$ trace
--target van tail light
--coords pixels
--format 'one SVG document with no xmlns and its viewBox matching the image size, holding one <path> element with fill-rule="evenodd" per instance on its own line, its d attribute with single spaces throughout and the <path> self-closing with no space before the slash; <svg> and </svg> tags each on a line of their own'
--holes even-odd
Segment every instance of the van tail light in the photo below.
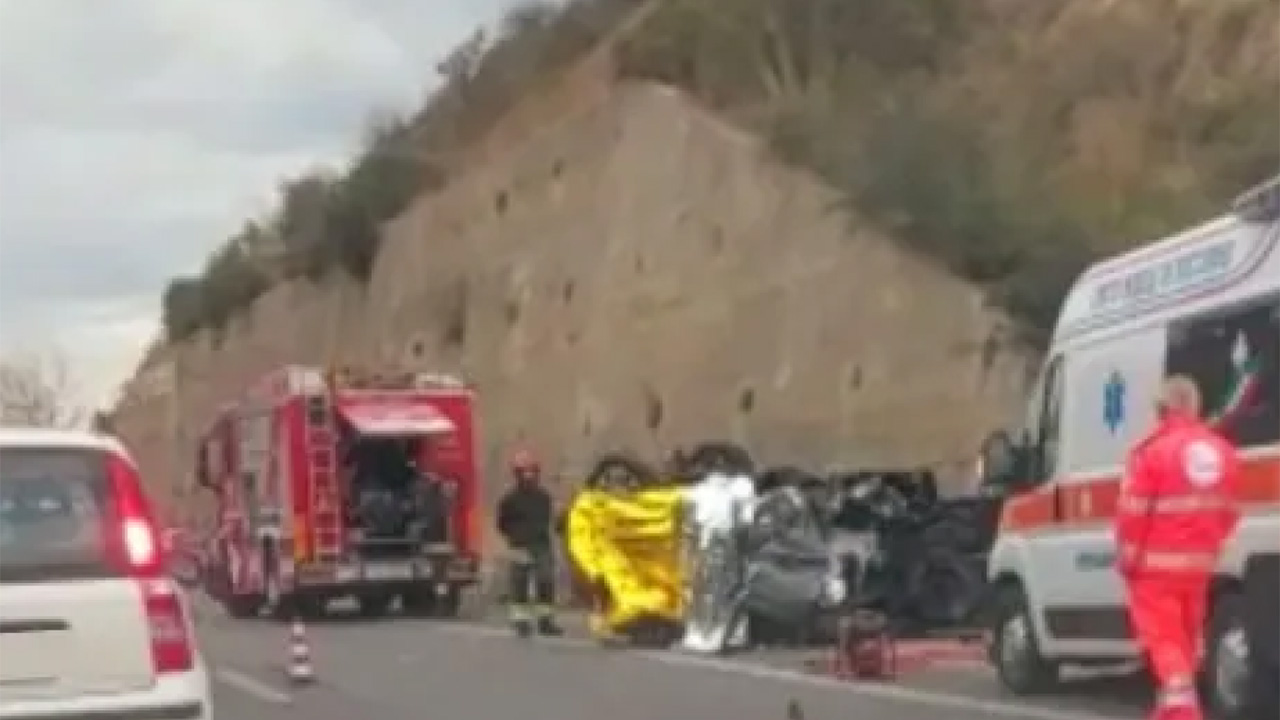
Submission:
<svg viewBox="0 0 1280 720">
<path fill-rule="evenodd" d="M 178 589 L 167 575 L 165 554 L 150 505 L 143 491 L 135 469 L 124 459 L 113 454 L 107 460 L 113 503 L 113 512 L 106 524 L 106 547 L 109 558 L 123 574 L 136 580 L 140 591 L 151 646 L 154 668 L 157 674 L 190 671 L 194 664 L 193 641 Z"/>
<path fill-rule="evenodd" d="M 145 579 L 139 581 L 142 593 L 154 667 L 157 674 L 191 671 L 194 664 L 193 644 L 187 620 L 178 590 L 167 578 Z"/>
<path fill-rule="evenodd" d="M 120 572 L 134 578 L 155 578 L 163 576 L 165 571 L 164 554 L 155 520 L 134 468 L 125 459 L 110 454 L 107 459 L 113 505 L 113 512 L 105 524 L 107 553 Z"/>
</svg>

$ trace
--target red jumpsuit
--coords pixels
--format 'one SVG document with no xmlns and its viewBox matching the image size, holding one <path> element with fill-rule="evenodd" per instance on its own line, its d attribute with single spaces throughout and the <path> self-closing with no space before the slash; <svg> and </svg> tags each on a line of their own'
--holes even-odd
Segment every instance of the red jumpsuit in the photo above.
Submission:
<svg viewBox="0 0 1280 720">
<path fill-rule="evenodd" d="M 1116 529 L 1119 569 L 1127 583 L 1132 626 L 1164 693 L 1157 717 L 1199 718 L 1193 689 L 1203 637 L 1208 590 L 1221 548 L 1238 520 L 1235 494 L 1240 464 L 1233 447 L 1199 420 L 1182 414 L 1166 414 L 1155 431 L 1133 449 L 1118 503 Z"/>
</svg>

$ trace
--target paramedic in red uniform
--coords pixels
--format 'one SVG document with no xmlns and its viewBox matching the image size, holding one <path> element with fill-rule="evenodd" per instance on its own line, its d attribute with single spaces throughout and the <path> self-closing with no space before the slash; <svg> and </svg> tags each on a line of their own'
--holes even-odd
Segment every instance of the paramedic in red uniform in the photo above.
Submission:
<svg viewBox="0 0 1280 720">
<path fill-rule="evenodd" d="M 553 498 L 542 485 L 540 463 L 528 449 L 519 449 L 513 455 L 509 464 L 515 484 L 500 498 L 497 514 L 497 527 L 511 551 L 512 558 L 509 580 L 510 621 L 518 633 L 525 637 L 535 630 L 542 635 L 559 635 L 563 632 L 554 620 L 555 582 L 555 562 L 553 535 L 556 522 Z M 530 591 L 531 580 L 533 587 L 532 598 Z"/>
<path fill-rule="evenodd" d="M 1200 720 L 1202 716 L 1194 688 L 1203 638 L 1209 585 L 1222 547 L 1239 518 L 1234 495 L 1240 465 L 1234 447 L 1200 420 L 1200 394 L 1193 380 L 1175 375 L 1163 383 L 1159 400 L 1157 428 L 1131 451 L 1117 507 L 1116 533 L 1119 569 L 1127 584 L 1132 627 L 1159 684 L 1159 697 L 1152 717 L 1161 720 Z"/>
</svg>

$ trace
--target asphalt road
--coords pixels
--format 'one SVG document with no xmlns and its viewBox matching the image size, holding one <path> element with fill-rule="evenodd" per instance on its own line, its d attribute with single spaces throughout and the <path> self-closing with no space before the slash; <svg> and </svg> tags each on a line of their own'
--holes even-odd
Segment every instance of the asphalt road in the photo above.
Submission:
<svg viewBox="0 0 1280 720">
<path fill-rule="evenodd" d="M 336 619 L 307 626 L 317 681 L 311 686 L 292 687 L 286 677 L 288 626 L 267 621 L 233 621 L 202 602 L 197 629 L 214 678 L 216 714 L 225 720 L 578 720 L 770 720 L 796 717 L 792 708 L 805 720 L 893 717 L 898 720 L 1093 720 L 1143 717 L 1141 695 L 1122 683 L 1082 683 L 1061 696 L 1033 703 L 1002 698 L 988 672 L 978 665 L 935 667 L 886 684 L 854 684 L 805 671 L 803 661 L 814 652 L 766 651 L 731 659 L 709 659 L 668 652 L 602 648 L 584 638 L 517 640 L 500 626 L 483 622 L 433 622 L 396 617 L 377 621 Z"/>
</svg>

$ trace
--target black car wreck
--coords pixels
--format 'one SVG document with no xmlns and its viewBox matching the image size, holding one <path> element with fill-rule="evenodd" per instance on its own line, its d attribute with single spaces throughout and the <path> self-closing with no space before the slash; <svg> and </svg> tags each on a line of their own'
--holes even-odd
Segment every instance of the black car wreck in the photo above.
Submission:
<svg viewBox="0 0 1280 720">
<path fill-rule="evenodd" d="M 928 469 L 842 472 L 824 478 L 793 467 L 767 469 L 754 475 L 755 495 L 735 517 L 731 531 L 701 536 L 714 538 L 690 545 L 690 624 L 703 627 L 704 641 L 688 648 L 700 652 L 723 652 L 745 643 L 731 641 L 736 637 L 750 644 L 832 642 L 840 618 L 870 609 L 888 620 L 896 633 L 924 633 L 974 622 L 985 598 L 985 555 L 994 532 L 1000 499 L 986 496 L 940 499 L 933 474 Z M 691 497 L 705 503 L 718 503 L 714 492 L 733 492 L 741 502 L 741 490 L 731 491 L 725 481 L 706 478 L 692 487 Z M 722 624 L 720 633 L 705 629 Z"/>
</svg>

